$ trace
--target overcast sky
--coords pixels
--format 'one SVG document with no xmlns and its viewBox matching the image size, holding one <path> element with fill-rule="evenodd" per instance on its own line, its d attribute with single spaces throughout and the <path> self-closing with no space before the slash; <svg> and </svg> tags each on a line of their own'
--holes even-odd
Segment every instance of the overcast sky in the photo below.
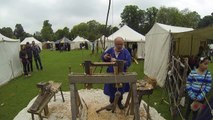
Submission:
<svg viewBox="0 0 213 120">
<path fill-rule="evenodd" d="M 10 27 L 14 30 L 15 25 L 19 22 L 23 26 L 25 31 L 32 34 L 36 31 L 40 31 L 44 20 L 49 20 L 52 25 L 53 30 L 62 29 L 66 26 L 70 29 L 74 26 L 82 22 L 86 22 L 94 19 L 101 23 L 105 23 L 106 14 L 108 5 L 108 0 L 0 0 L 0 28 L 5 27 Z M 141 9 L 146 10 L 144 9 L 155 6 L 154 7 L 158 8 L 162 6 L 169 7 L 176 7 L 180 10 L 187 8 L 192 11 L 195 11 L 202 16 L 210 15 L 213 11 L 213 0 L 112 0 L 112 5 L 109 20 L 109 24 L 116 26 L 121 22 L 120 14 L 126 5 L 137 5 Z"/>
</svg>

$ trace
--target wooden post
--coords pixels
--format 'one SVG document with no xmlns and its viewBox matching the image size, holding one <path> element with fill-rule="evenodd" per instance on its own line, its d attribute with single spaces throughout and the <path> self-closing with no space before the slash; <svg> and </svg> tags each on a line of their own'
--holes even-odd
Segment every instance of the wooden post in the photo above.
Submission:
<svg viewBox="0 0 213 120">
<path fill-rule="evenodd" d="M 65 102 L 65 101 L 61 87 L 59 88 L 62 98 L 63 102 Z"/>
<path fill-rule="evenodd" d="M 130 86 L 130 90 L 127 97 L 125 105 L 125 107 L 126 109 L 129 105 L 132 94 L 132 86 Z"/>
<path fill-rule="evenodd" d="M 133 107 L 134 112 L 135 120 L 140 120 L 139 108 L 139 104 L 137 96 L 136 86 L 137 78 L 137 73 L 134 72 L 130 73 L 120 74 L 116 75 L 117 81 L 113 80 L 115 79 L 115 75 L 110 73 L 100 74 L 84 75 L 86 74 L 72 74 L 74 73 L 69 74 L 70 89 L 71 99 L 71 106 L 72 120 L 76 120 L 78 116 L 78 109 L 79 111 L 77 104 L 77 98 L 76 94 L 77 94 L 75 86 L 76 85 L 74 84 L 96 83 L 94 84 L 112 83 L 130 83 L 132 86 L 132 96 L 133 96 L 131 100 L 132 104 L 134 104 L 134 109 Z M 98 110 L 97 112 L 99 112 Z"/>
<path fill-rule="evenodd" d="M 134 108 L 135 105 L 134 104 L 134 99 L 133 90 L 131 91 L 132 93 L 131 94 L 131 98 L 130 111 L 130 115 L 134 115 L 134 111 L 135 113 Z M 132 90 L 133 88 L 132 83 L 131 85 Z"/>
<path fill-rule="evenodd" d="M 137 94 L 137 88 L 136 83 L 132 83 L 132 88 L 133 96 L 134 100 L 133 98 L 134 106 L 134 114 L 135 120 L 140 120 L 140 115 L 139 108 L 139 104 Z"/>
<path fill-rule="evenodd" d="M 85 61 L 84 65 L 85 71 L 86 74 L 90 74 L 91 72 L 90 71 L 91 61 Z"/>
<path fill-rule="evenodd" d="M 75 88 L 75 84 L 70 84 L 70 96 L 71 104 L 71 108 L 72 120 L 76 120 L 77 116 L 77 110 L 76 97 L 75 99 L 76 95 Z"/>
<path fill-rule="evenodd" d="M 124 61 L 122 60 L 117 60 L 116 63 L 118 67 L 118 68 L 117 71 L 118 69 L 117 73 L 122 73 L 124 68 Z"/>
</svg>

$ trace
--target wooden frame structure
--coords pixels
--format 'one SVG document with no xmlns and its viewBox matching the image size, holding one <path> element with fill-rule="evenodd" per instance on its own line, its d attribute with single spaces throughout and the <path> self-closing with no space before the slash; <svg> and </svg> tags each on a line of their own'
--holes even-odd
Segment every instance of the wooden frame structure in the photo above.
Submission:
<svg viewBox="0 0 213 120">
<path fill-rule="evenodd" d="M 188 58 L 181 58 L 183 59 L 178 58 L 178 59 L 173 56 L 172 56 L 170 64 L 169 73 L 168 72 L 167 79 L 165 85 L 167 87 L 165 87 L 168 94 L 169 101 L 170 107 L 171 116 L 173 120 L 177 119 L 178 114 L 180 116 L 182 120 L 184 120 L 184 116 L 182 114 L 181 109 L 181 105 L 180 103 L 183 96 L 184 98 L 185 94 L 185 88 L 184 90 L 186 84 L 188 68 Z"/>
<path fill-rule="evenodd" d="M 116 75 L 112 73 L 94 74 L 90 75 L 86 74 L 78 74 L 70 73 L 68 76 L 70 86 L 71 108 L 72 120 L 76 120 L 79 116 L 79 111 L 78 100 L 80 100 L 78 96 L 78 91 L 76 87 L 76 84 L 92 84 L 92 83 L 96 84 L 115 83 L 130 83 L 131 87 L 132 95 L 131 100 L 134 107 L 133 111 L 135 120 L 140 120 L 139 105 L 139 101 L 137 95 L 137 89 L 136 85 L 137 79 L 137 73 L 133 72 L 129 73 L 125 73 Z M 116 80 L 115 82 L 115 78 L 116 76 Z"/>
</svg>

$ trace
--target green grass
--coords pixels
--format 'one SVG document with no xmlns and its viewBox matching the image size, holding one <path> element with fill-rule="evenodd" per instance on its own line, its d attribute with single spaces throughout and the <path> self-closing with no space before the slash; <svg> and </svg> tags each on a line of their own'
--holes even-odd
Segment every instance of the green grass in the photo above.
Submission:
<svg viewBox="0 0 213 120">
<path fill-rule="evenodd" d="M 25 78 L 22 76 L 15 79 L 0 87 L 0 120 L 11 120 L 16 116 L 18 112 L 24 108 L 28 104 L 30 100 L 38 94 L 39 90 L 40 89 L 36 88 L 36 83 L 43 81 L 50 81 L 50 80 L 58 82 L 62 82 L 62 88 L 65 92 L 69 90 L 68 81 L 68 71 L 69 73 L 68 67 L 71 67 L 72 72 L 83 72 L 83 68 L 79 65 L 85 60 L 98 61 L 100 60 L 100 54 L 90 55 L 91 51 L 81 50 L 83 51 L 78 50 L 67 52 L 63 52 L 61 53 L 57 51 L 42 50 L 41 57 L 44 69 L 45 70 L 41 71 L 34 70 L 31 77 L 27 78 Z M 161 103 L 161 98 L 166 96 L 166 94 L 162 88 L 156 88 L 150 98 L 150 102 L 151 106 L 155 107 L 161 114 L 164 117 L 169 120 L 171 119 L 170 116 L 169 107 L 166 103 Z M 137 66 L 134 62 L 132 65 L 129 69 L 129 71 L 133 71 L 138 73 L 138 79 L 142 79 L 144 75 L 143 72 L 143 61 L 141 60 Z M 95 88 L 103 88 L 103 85 L 99 84 L 98 85 L 94 85 Z M 211 63 L 210 65 L 210 69 L 213 70 L 213 66 Z M 78 85 L 78 88 L 81 89 L 83 85 Z M 100 68 L 98 68 L 95 72 L 99 72 Z M 147 97 L 145 95 L 144 100 L 147 101 Z M 35 66 L 34 64 L 34 68 L 35 70 Z M 156 105 L 153 103 L 157 103 Z"/>
</svg>

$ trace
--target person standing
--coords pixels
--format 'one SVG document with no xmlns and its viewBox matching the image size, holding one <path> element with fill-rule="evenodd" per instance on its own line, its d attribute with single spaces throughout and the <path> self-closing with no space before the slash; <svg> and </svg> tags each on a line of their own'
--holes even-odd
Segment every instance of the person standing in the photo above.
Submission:
<svg viewBox="0 0 213 120">
<path fill-rule="evenodd" d="M 127 49 L 124 48 L 124 42 L 123 38 L 119 37 L 117 37 L 116 39 L 115 37 L 114 44 L 115 46 L 110 48 L 104 52 L 102 56 L 102 60 L 105 62 L 115 62 L 117 60 L 123 60 L 124 62 L 124 67 L 123 72 L 127 72 L 127 68 L 131 65 L 131 58 L 130 54 Z M 110 99 L 109 100 L 110 103 L 113 103 L 117 89 L 115 84 L 105 84 L 104 87 L 104 94 L 108 95 Z M 124 105 L 122 103 L 123 95 L 124 93 L 129 91 L 130 88 L 129 83 L 124 83 L 120 88 L 119 86 L 118 90 L 121 94 L 121 95 L 118 101 L 118 106 L 120 109 L 124 109 Z M 107 69 L 108 74 L 109 73 L 113 73 L 114 71 L 113 66 L 109 66 Z"/>
<path fill-rule="evenodd" d="M 43 67 L 41 62 L 40 55 L 39 54 L 41 50 L 39 46 L 38 45 L 37 46 L 33 40 L 32 43 L 32 49 L 34 58 L 36 65 L 37 70 L 43 70 Z"/>
<path fill-rule="evenodd" d="M 28 60 L 27 52 L 26 51 L 25 46 L 22 46 L 20 52 L 19 53 L 19 57 L 21 60 L 23 67 L 23 69 L 25 77 L 30 76 L 30 75 L 27 68 Z"/>
<path fill-rule="evenodd" d="M 32 56 L 33 58 L 32 52 L 32 48 L 29 42 L 27 42 L 26 45 L 26 47 L 25 47 L 28 58 L 28 62 L 27 67 L 29 73 L 32 73 L 33 71 L 33 63 Z"/>
<path fill-rule="evenodd" d="M 132 54 L 133 58 L 137 58 L 137 51 L 138 47 L 137 43 L 133 43 L 132 46 Z"/>
<path fill-rule="evenodd" d="M 195 120 L 197 117 L 198 111 L 201 110 L 202 110 L 202 106 L 205 100 L 205 98 L 206 94 L 210 91 L 211 87 L 211 80 L 212 82 L 211 74 L 208 70 L 208 67 L 209 61 L 208 57 L 200 57 L 198 61 L 197 68 L 191 71 L 188 77 L 186 85 L 186 91 L 188 94 L 188 99 L 189 99 L 186 111 L 186 115 L 185 116 L 186 120 L 188 120 L 190 115 L 191 111 L 193 111 L 192 120 Z"/>
</svg>

